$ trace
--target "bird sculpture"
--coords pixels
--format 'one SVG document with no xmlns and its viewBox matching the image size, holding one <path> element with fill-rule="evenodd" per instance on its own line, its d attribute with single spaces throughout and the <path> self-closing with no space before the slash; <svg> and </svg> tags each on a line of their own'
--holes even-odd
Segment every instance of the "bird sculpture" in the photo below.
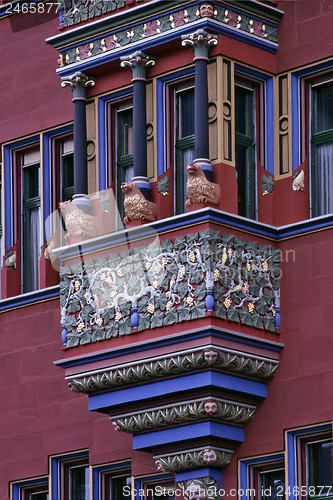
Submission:
<svg viewBox="0 0 333 500">
<path fill-rule="evenodd" d="M 187 167 L 187 178 L 186 191 L 188 199 L 186 200 L 185 205 L 188 207 L 193 204 L 198 203 L 206 203 L 214 205 L 218 205 L 220 200 L 220 189 L 219 185 L 208 180 L 199 163 L 190 163 Z"/>
<path fill-rule="evenodd" d="M 122 182 L 121 188 L 124 194 L 124 207 L 126 215 L 124 219 L 124 223 L 126 224 L 134 220 L 143 220 L 149 222 L 154 222 L 157 218 L 157 205 L 151 202 L 145 198 L 136 184 L 132 182 Z"/>
<path fill-rule="evenodd" d="M 293 190 L 298 191 L 304 191 L 304 172 L 302 169 L 300 172 L 295 178 L 293 182 Z"/>
</svg>

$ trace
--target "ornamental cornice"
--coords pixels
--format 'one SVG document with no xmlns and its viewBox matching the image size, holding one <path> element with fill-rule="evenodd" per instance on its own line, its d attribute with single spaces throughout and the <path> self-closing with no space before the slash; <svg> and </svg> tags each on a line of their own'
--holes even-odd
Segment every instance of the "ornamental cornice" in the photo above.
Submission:
<svg viewBox="0 0 333 500">
<path fill-rule="evenodd" d="M 179 403 L 166 405 L 138 412 L 133 412 L 122 415 L 118 415 L 110 417 L 115 430 L 132 434 L 138 432 L 174 425 L 192 422 L 197 422 L 211 417 L 221 421 L 227 421 L 239 424 L 246 424 L 253 417 L 255 410 L 255 406 L 218 398 L 209 398 L 186 401 Z"/>
<path fill-rule="evenodd" d="M 66 377 L 69 386 L 74 392 L 92 393 L 122 386 L 135 384 L 141 382 L 203 369 L 209 367 L 246 375 L 260 379 L 268 379 L 274 375 L 278 366 L 278 361 L 224 348 L 213 346 L 207 346 L 203 348 L 197 348 L 190 351 L 183 351 L 125 364 L 99 370 L 88 374 L 74 375 Z"/>
<path fill-rule="evenodd" d="M 213 446 L 207 446 L 199 448 L 186 450 L 182 450 L 181 452 L 159 455 L 154 456 L 155 463 L 158 471 L 165 472 L 172 472 L 172 473 L 211 466 L 220 468 L 224 467 L 230 463 L 232 458 L 233 450 L 231 450 Z"/>
<path fill-rule="evenodd" d="M 147 17 L 133 23 L 126 23 L 126 27 L 120 27 L 116 25 L 106 25 L 105 30 L 101 35 L 101 25 L 95 34 L 90 27 L 91 38 L 86 34 L 84 43 L 79 41 L 79 31 L 76 36 L 66 35 L 71 42 L 71 48 L 62 50 L 61 38 L 48 39 L 47 42 L 57 47 L 60 51 L 58 62 L 60 69 L 78 66 L 102 57 L 111 56 L 115 52 L 115 59 L 123 49 L 128 51 L 132 45 L 134 50 L 141 50 L 140 46 L 150 40 L 154 40 L 154 45 L 161 39 L 172 36 L 179 37 L 178 32 L 188 31 L 189 26 L 198 29 L 203 21 L 205 28 L 237 38 L 238 34 L 245 41 L 247 37 L 250 43 L 258 42 L 264 48 L 271 51 L 277 50 L 277 24 L 247 12 L 239 10 L 231 5 L 219 3 L 215 5 L 213 18 L 201 18 L 197 4 L 184 5 L 167 13 L 156 14 L 152 17 Z M 90 8 L 94 4 L 82 2 L 81 10 Z M 68 21 L 69 17 L 64 15 L 64 27 Z M 109 4 L 109 0 L 100 0 L 101 4 L 105 1 Z"/>
</svg>

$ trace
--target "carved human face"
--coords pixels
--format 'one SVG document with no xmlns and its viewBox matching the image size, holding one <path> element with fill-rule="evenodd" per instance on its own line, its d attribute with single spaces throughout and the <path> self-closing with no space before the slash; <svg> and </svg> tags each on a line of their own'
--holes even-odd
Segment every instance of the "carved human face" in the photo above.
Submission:
<svg viewBox="0 0 333 500">
<path fill-rule="evenodd" d="M 203 462 L 207 464 L 214 463 L 216 462 L 217 458 L 216 452 L 214 450 L 210 449 L 205 449 L 203 455 Z"/>
<path fill-rule="evenodd" d="M 211 415 L 216 413 L 218 409 L 216 401 L 207 401 L 204 405 L 204 409 L 207 414 Z"/>
<path fill-rule="evenodd" d="M 205 488 L 199 484 L 194 483 L 196 482 L 191 482 L 185 491 L 186 499 L 191 500 L 207 500 L 207 494 Z"/>
<path fill-rule="evenodd" d="M 213 17 L 214 15 L 214 8 L 212 4 L 208 3 L 204 3 L 200 5 L 199 9 L 200 17 Z"/>
<path fill-rule="evenodd" d="M 212 364 L 217 360 L 218 354 L 216 351 L 210 350 L 204 352 L 204 358 L 205 360 L 208 364 Z"/>
</svg>

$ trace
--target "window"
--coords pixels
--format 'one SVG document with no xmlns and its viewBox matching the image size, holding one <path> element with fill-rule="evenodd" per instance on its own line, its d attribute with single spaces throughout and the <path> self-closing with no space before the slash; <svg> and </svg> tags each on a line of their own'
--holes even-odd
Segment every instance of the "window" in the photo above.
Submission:
<svg viewBox="0 0 333 500">
<path fill-rule="evenodd" d="M 59 163 L 58 169 L 60 176 L 60 201 L 64 201 L 68 200 L 72 198 L 74 194 L 74 147 L 73 138 L 69 137 L 62 140 L 58 140 L 56 143 L 57 152 L 57 156 Z"/>
<path fill-rule="evenodd" d="M 112 474 L 105 474 L 103 484 L 104 488 L 104 492 L 102 498 L 106 500 L 125 500 L 129 497 L 126 492 L 125 485 L 130 487 L 131 483 L 131 476 L 128 474 L 118 474 L 114 473 Z"/>
<path fill-rule="evenodd" d="M 235 155 L 236 175 L 238 187 L 238 214 L 242 216 L 255 219 L 255 187 L 256 183 L 255 174 L 255 133 L 254 125 L 255 115 L 254 111 L 255 97 L 254 87 L 247 82 L 240 80 L 236 80 L 235 89 Z"/>
<path fill-rule="evenodd" d="M 10 493 L 10 500 L 49 500 L 49 495 L 48 478 L 43 476 L 42 478 L 30 479 L 23 481 L 11 483 Z"/>
<path fill-rule="evenodd" d="M 111 122 L 112 136 L 110 143 L 110 150 L 109 152 L 113 167 L 110 173 L 111 181 L 114 191 L 121 221 L 125 216 L 123 201 L 124 197 L 121 188 L 122 182 L 131 182 L 134 176 L 133 153 L 133 110 L 132 101 L 127 100 L 112 105 L 109 109 Z"/>
<path fill-rule="evenodd" d="M 19 156 L 21 165 L 22 207 L 23 225 L 22 229 L 23 241 L 23 293 L 39 289 L 39 264 L 41 244 L 40 229 L 41 224 L 40 215 L 41 200 L 40 197 L 40 152 L 38 148 L 21 153 Z"/>
<path fill-rule="evenodd" d="M 311 179 L 312 187 L 311 191 L 312 201 L 312 216 L 318 216 L 326 214 L 333 213 L 333 115 L 333 81 L 326 82 L 316 82 L 312 86 L 312 158 Z"/>
<path fill-rule="evenodd" d="M 51 486 L 52 498 L 56 498 L 58 500 L 90 500 L 90 475 L 89 458 L 86 451 L 80 451 L 50 458 L 51 482 Z"/>
<path fill-rule="evenodd" d="M 129 461 L 106 464 L 92 467 L 92 500 L 127 500 L 131 495 L 131 468 L 130 470 L 131 462 Z"/>
<path fill-rule="evenodd" d="M 333 450 L 331 438 L 311 441 L 306 443 L 306 463 L 307 487 L 310 497 L 333 497 Z"/>
<path fill-rule="evenodd" d="M 89 466 L 85 459 L 81 462 L 65 464 L 64 462 L 62 480 L 63 486 L 63 500 L 89 500 L 90 496 L 90 488 L 89 484 L 90 474 Z"/>
<path fill-rule="evenodd" d="M 277 500 L 281 499 L 284 495 L 285 489 L 285 473 L 284 468 L 278 469 L 264 470 L 259 471 L 258 479 L 259 493 L 258 497 L 262 500 Z"/>
<path fill-rule="evenodd" d="M 185 212 L 186 190 L 186 182 L 187 180 L 186 167 L 194 158 L 194 87 L 189 83 L 184 86 L 174 89 L 174 101 L 175 109 L 174 113 L 175 119 L 175 204 L 175 211 L 177 214 Z"/>
<path fill-rule="evenodd" d="M 145 500 L 175 500 L 175 497 L 174 493 L 175 487 L 173 482 L 162 482 L 157 484 L 155 483 L 149 484 L 149 483 L 145 485 Z"/>
</svg>

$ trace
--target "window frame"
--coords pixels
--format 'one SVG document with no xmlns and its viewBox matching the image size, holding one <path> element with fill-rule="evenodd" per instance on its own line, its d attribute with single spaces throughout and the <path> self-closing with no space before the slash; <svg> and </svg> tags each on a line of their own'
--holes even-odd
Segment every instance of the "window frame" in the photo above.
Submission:
<svg viewBox="0 0 333 500">
<path fill-rule="evenodd" d="M 258 159 L 260 159 L 260 153 L 262 149 L 260 142 L 262 142 L 261 123 L 260 117 L 262 119 L 259 107 L 262 99 L 261 98 L 262 91 L 260 82 L 248 78 L 235 72 L 234 88 L 235 102 L 234 106 L 235 120 L 235 169 L 237 185 L 238 207 L 238 215 L 254 220 L 258 219 L 258 200 L 257 177 Z M 249 96 L 251 96 L 251 102 L 247 102 L 246 106 L 249 108 L 250 114 L 246 113 L 246 121 L 245 126 L 248 133 L 237 131 L 237 88 L 241 89 L 248 90 L 248 94 L 245 100 L 249 101 Z M 237 150 L 239 146 L 245 148 L 247 157 L 245 170 L 241 173 L 237 160 Z M 243 206 L 242 206 L 240 194 L 243 190 Z M 240 184 L 241 174 L 244 179 L 244 183 Z"/>
<path fill-rule="evenodd" d="M 108 479 L 112 479 L 112 477 L 122 477 L 126 476 L 131 480 L 127 483 L 130 487 L 132 483 L 131 470 L 131 460 L 125 460 L 125 461 L 95 466 L 92 467 L 92 500 L 99 500 L 102 498 L 106 498 L 107 489 L 106 480 Z"/>
<path fill-rule="evenodd" d="M 316 155 L 319 146 L 327 144 L 333 144 L 333 125 L 331 129 L 317 131 L 318 113 L 318 89 L 325 87 L 327 84 L 331 83 L 333 89 L 333 75 L 331 73 L 324 76 L 313 78 L 308 81 L 309 96 L 308 97 L 310 113 L 310 123 L 309 127 L 310 131 L 309 135 L 310 137 L 309 146 L 310 152 L 309 156 L 310 160 L 310 217 L 324 216 L 333 213 L 324 209 L 323 214 L 319 206 L 322 199 L 322 195 L 318 186 L 318 175 Z"/>
<path fill-rule="evenodd" d="M 72 452 L 65 454 L 58 455 L 50 457 L 49 469 L 51 472 L 51 494 L 52 498 L 56 498 L 58 500 L 70 500 L 68 489 L 70 486 L 68 481 L 69 477 L 69 471 L 71 467 L 82 466 L 86 465 L 89 472 L 89 481 L 88 488 L 90 492 L 91 480 L 91 468 L 89 464 L 89 454 L 87 450 L 81 450 L 83 451 Z M 90 498 L 89 494 L 87 500 Z M 64 484 L 66 480 L 67 484 Z"/>
<path fill-rule="evenodd" d="M 30 498 L 32 493 L 44 492 L 39 490 L 44 490 L 47 492 L 48 498 L 50 498 L 49 485 L 49 476 L 42 476 L 40 477 L 34 478 L 12 482 L 10 484 L 10 500 L 34 500 Z M 26 496 L 29 495 L 29 497 Z"/>
<path fill-rule="evenodd" d="M 174 155 L 173 163 L 174 167 L 174 215 L 186 212 L 185 202 L 186 200 L 186 188 L 187 176 L 185 170 L 185 160 L 184 156 L 187 152 L 192 157 L 190 161 L 194 160 L 195 135 L 193 126 L 193 133 L 185 136 L 181 135 L 181 117 L 181 112 L 180 107 L 184 105 L 180 102 L 183 95 L 193 90 L 193 105 L 194 101 L 195 83 L 193 79 L 188 79 L 183 82 L 173 85 L 170 89 L 173 95 L 171 97 L 171 102 L 173 101 L 173 120 L 174 133 L 173 131 L 174 143 L 173 145 Z"/>
</svg>

